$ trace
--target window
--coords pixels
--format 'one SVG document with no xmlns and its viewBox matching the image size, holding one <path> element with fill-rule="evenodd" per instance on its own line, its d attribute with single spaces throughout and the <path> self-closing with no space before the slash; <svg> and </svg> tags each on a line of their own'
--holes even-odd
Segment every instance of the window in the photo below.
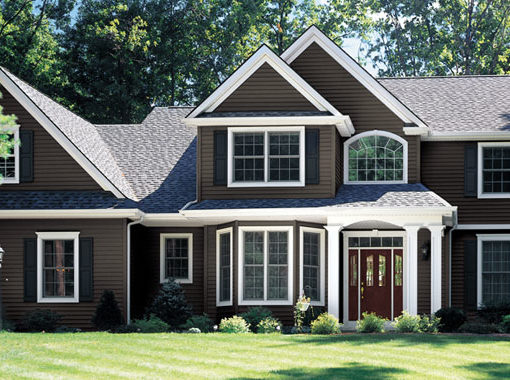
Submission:
<svg viewBox="0 0 510 380">
<path fill-rule="evenodd" d="M 292 227 L 239 227 L 239 250 L 240 254 L 239 267 L 239 290 L 239 305 L 257 305 L 266 304 L 285 305 L 292 304 L 292 259 L 293 255 L 292 234 Z"/>
<path fill-rule="evenodd" d="M 16 144 L 10 151 L 6 157 L 0 157 L 0 184 L 19 183 L 19 144 Z M 10 141 L 19 141 L 19 126 L 13 129 L 8 131 Z M 6 133 L 3 130 L 2 133 Z"/>
<path fill-rule="evenodd" d="M 379 255 L 379 286 L 382 287 L 386 286 L 386 256 L 382 255 Z"/>
<path fill-rule="evenodd" d="M 510 302 L 510 235 L 478 235 L 478 304 L 493 304 L 506 303 Z"/>
<path fill-rule="evenodd" d="M 316 228 L 304 227 L 300 227 L 300 239 L 301 243 L 300 254 L 300 293 L 303 293 L 310 298 L 313 305 L 324 306 L 325 280 L 325 230 Z"/>
<path fill-rule="evenodd" d="M 400 137 L 391 133 L 380 131 L 374 131 L 372 132 L 365 132 L 351 138 L 344 143 L 344 183 L 407 183 L 407 141 Z"/>
<path fill-rule="evenodd" d="M 225 228 L 227 229 L 218 230 L 216 234 L 217 264 L 217 306 L 228 306 L 232 305 L 232 262 L 233 258 L 232 249 L 232 228 Z"/>
<path fill-rule="evenodd" d="M 374 259 L 373 255 L 369 255 L 366 259 L 366 286 L 373 286 L 374 263 Z"/>
<path fill-rule="evenodd" d="M 172 279 L 180 283 L 192 283 L 192 263 L 193 239 L 191 233 L 169 233 L 160 235 L 160 282 L 162 283 Z"/>
<path fill-rule="evenodd" d="M 70 302 L 78 302 L 79 298 L 79 285 L 78 278 L 79 270 L 78 266 L 79 244 L 79 232 L 37 232 L 37 263 L 38 267 L 37 278 L 38 288 L 37 286 L 38 303 L 49 302 L 57 303 Z"/>
<path fill-rule="evenodd" d="M 403 260 L 402 255 L 396 254 L 395 254 L 394 258 L 395 262 L 395 266 L 394 271 L 395 271 L 394 276 L 394 285 L 397 286 L 402 286 L 403 274 Z"/>
<path fill-rule="evenodd" d="M 228 187 L 269 186 L 304 186 L 304 131 L 305 127 L 247 127 L 245 128 L 229 128 L 228 132 Z"/>
<path fill-rule="evenodd" d="M 495 198 L 502 197 L 510 197 L 510 143 L 479 143 L 478 158 L 478 192 L 480 197 L 491 197 Z"/>
</svg>

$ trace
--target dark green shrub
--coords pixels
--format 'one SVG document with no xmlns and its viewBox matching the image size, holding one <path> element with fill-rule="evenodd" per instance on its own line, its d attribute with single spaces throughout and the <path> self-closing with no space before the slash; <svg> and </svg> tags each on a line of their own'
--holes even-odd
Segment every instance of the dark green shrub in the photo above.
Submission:
<svg viewBox="0 0 510 380">
<path fill-rule="evenodd" d="M 118 327 L 112 332 L 122 334 L 125 333 L 136 333 L 140 332 L 140 329 L 136 326 L 134 324 L 130 324 L 128 325 L 123 325 Z"/>
<path fill-rule="evenodd" d="M 436 317 L 440 318 L 439 331 L 444 332 L 453 332 L 457 330 L 467 319 L 465 314 L 463 310 L 451 307 L 443 308 L 438 310 L 435 314 Z"/>
<path fill-rule="evenodd" d="M 192 328 L 197 328 L 202 332 L 206 333 L 207 332 L 212 332 L 214 324 L 211 318 L 209 318 L 205 313 L 202 315 L 195 315 L 189 318 L 184 325 L 180 326 L 184 330 L 188 330 Z"/>
<path fill-rule="evenodd" d="M 501 322 L 503 317 L 510 314 L 510 303 L 494 303 L 492 304 L 482 305 L 480 309 L 477 311 L 478 319 L 483 322 L 491 324 L 497 324 Z"/>
<path fill-rule="evenodd" d="M 7 331 L 11 332 L 16 330 L 16 324 L 13 322 L 9 320 L 5 320 L 5 318 L 2 322 L 2 329 L 3 331 Z"/>
<path fill-rule="evenodd" d="M 76 333 L 81 332 L 81 329 L 77 328 L 70 327 L 63 325 L 58 327 L 57 327 L 54 332 L 57 333 Z"/>
<path fill-rule="evenodd" d="M 510 333 L 510 315 L 507 315 L 502 318 L 501 327 L 502 332 L 506 333 Z"/>
<path fill-rule="evenodd" d="M 167 332 L 169 329 L 169 325 L 155 315 L 150 315 L 148 319 L 144 319 L 136 320 L 132 323 L 133 327 L 137 329 L 137 332 L 144 333 L 156 333 Z"/>
<path fill-rule="evenodd" d="M 417 315 L 410 315 L 407 311 L 403 311 L 401 315 L 395 318 L 395 320 L 392 324 L 396 331 L 402 333 L 416 333 L 420 332 L 420 325 L 421 317 Z"/>
<path fill-rule="evenodd" d="M 335 334 L 339 334 L 340 332 L 341 325 L 338 320 L 335 316 L 326 312 L 318 316 L 317 319 L 311 322 L 311 333 L 314 334 L 326 335 Z"/>
<path fill-rule="evenodd" d="M 372 313 L 364 312 L 362 315 L 362 319 L 356 322 L 356 331 L 363 333 L 384 333 L 384 325 L 387 319 L 377 316 L 376 313 Z"/>
<path fill-rule="evenodd" d="M 324 307 L 310 306 L 306 312 L 304 318 L 303 322 L 303 326 L 311 326 L 311 323 L 317 319 L 320 315 L 326 312 L 326 308 Z"/>
<path fill-rule="evenodd" d="M 191 308 L 187 303 L 186 299 L 181 286 L 176 281 L 170 281 L 163 284 L 154 299 L 151 305 L 147 310 L 147 315 L 153 314 L 168 324 L 172 328 L 176 328 L 186 322 L 191 316 Z"/>
<path fill-rule="evenodd" d="M 104 290 L 91 321 L 98 330 L 106 331 L 107 330 L 113 330 L 117 328 L 123 324 L 124 320 L 122 314 L 115 296 L 114 292 L 110 290 Z"/>
<path fill-rule="evenodd" d="M 22 321 L 20 328 L 22 331 L 33 332 L 39 332 L 43 331 L 48 332 L 52 332 L 56 330 L 58 323 L 62 318 L 59 314 L 48 309 L 37 309 L 27 313 Z"/>
<path fill-rule="evenodd" d="M 278 319 L 271 317 L 267 317 L 258 323 L 257 328 L 257 333 L 262 334 L 277 333 L 281 333 L 281 330 L 282 326 Z"/>
<path fill-rule="evenodd" d="M 234 316 L 230 318 L 226 318 L 222 319 L 219 328 L 220 331 L 226 333 L 246 333 L 250 332 L 249 326 L 243 318 L 239 316 Z"/>
<path fill-rule="evenodd" d="M 419 324 L 419 331 L 425 333 L 437 333 L 439 330 L 440 318 L 434 315 L 422 315 Z"/>
<path fill-rule="evenodd" d="M 467 322 L 458 327 L 458 331 L 463 333 L 484 334 L 490 334 L 497 333 L 501 332 L 499 326 L 495 324 L 489 324 L 482 322 Z"/>
<path fill-rule="evenodd" d="M 248 309 L 245 313 L 239 314 L 249 325 L 250 330 L 253 332 L 257 332 L 257 327 L 259 323 L 263 320 L 267 318 L 272 317 L 272 313 L 269 309 L 262 307 L 253 307 Z"/>
</svg>

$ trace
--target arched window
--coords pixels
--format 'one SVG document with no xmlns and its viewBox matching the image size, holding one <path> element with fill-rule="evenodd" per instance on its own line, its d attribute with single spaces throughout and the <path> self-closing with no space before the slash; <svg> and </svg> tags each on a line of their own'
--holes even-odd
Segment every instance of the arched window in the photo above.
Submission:
<svg viewBox="0 0 510 380">
<path fill-rule="evenodd" d="M 407 183 L 407 141 L 400 137 L 391 133 L 382 131 L 371 131 L 362 133 L 351 138 L 344 143 L 344 166 L 345 170 L 344 179 L 344 183 Z"/>
</svg>

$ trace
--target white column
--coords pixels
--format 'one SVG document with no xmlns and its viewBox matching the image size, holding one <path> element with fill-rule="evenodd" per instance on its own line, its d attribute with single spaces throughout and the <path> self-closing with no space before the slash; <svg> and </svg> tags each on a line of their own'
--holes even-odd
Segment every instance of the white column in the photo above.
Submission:
<svg viewBox="0 0 510 380">
<path fill-rule="evenodd" d="M 406 245 L 407 251 L 405 256 L 404 275 L 404 309 L 408 311 L 412 315 L 416 315 L 418 306 L 418 231 L 422 226 L 404 226 L 407 235 L 406 240 L 407 244 Z"/>
<path fill-rule="evenodd" d="M 435 312 L 441 308 L 442 274 L 442 235 L 444 227 L 442 224 L 438 226 L 429 226 L 428 228 L 431 234 L 431 308 L 431 313 Z"/>
<path fill-rule="evenodd" d="M 329 225 L 325 227 L 328 232 L 328 312 L 339 318 L 340 314 L 340 284 L 339 280 L 340 276 L 339 269 L 340 271 L 340 236 L 339 234 L 343 227 L 340 225 Z"/>
</svg>

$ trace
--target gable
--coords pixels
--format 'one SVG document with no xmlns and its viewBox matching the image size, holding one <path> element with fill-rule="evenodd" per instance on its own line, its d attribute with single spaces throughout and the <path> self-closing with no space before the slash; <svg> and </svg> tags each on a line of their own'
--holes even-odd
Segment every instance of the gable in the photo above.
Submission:
<svg viewBox="0 0 510 380">
<path fill-rule="evenodd" d="M 318 109 L 273 68 L 267 63 L 263 63 L 250 77 L 229 96 L 213 111 L 216 112 L 255 111 L 314 111 Z"/>
</svg>

